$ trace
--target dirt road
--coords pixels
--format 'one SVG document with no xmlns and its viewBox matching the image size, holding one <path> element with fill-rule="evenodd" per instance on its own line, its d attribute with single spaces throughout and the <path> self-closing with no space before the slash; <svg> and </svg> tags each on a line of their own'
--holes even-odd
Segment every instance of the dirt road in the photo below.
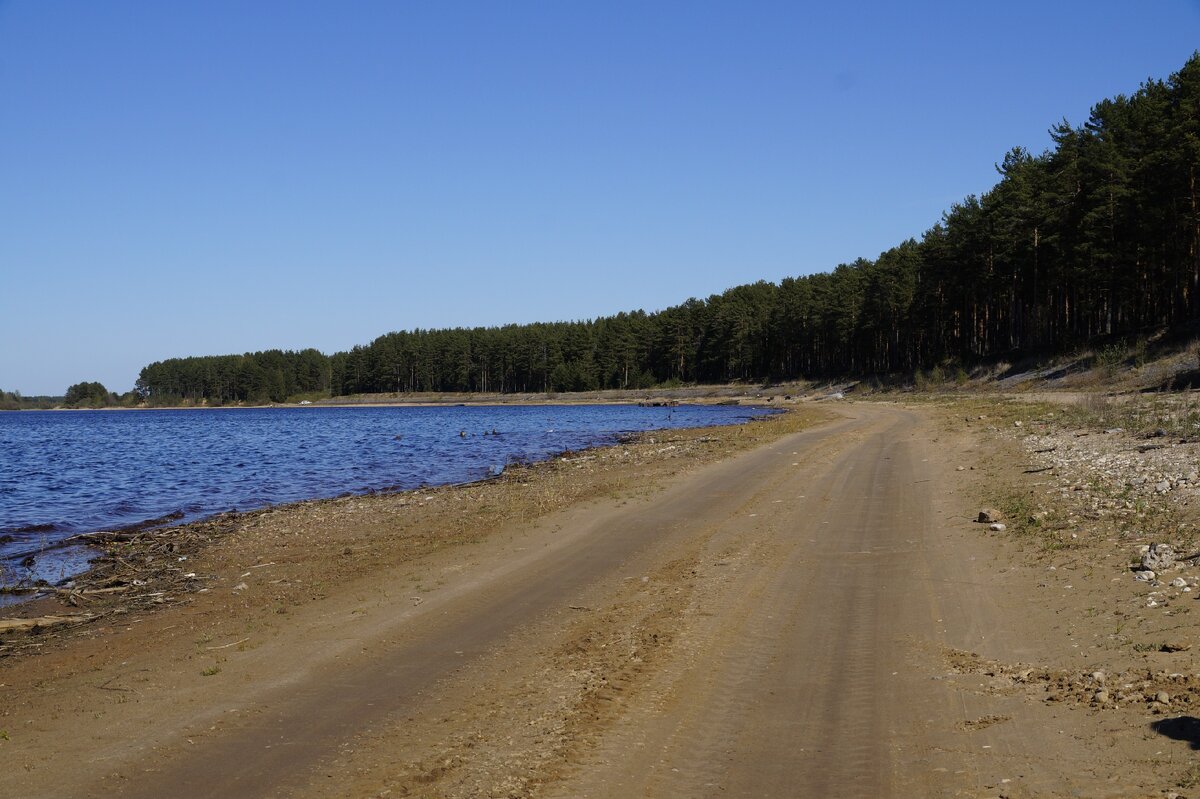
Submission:
<svg viewBox="0 0 1200 799">
<path fill-rule="evenodd" d="M 1058 712 L 985 690 L 986 679 L 947 669 L 948 649 L 972 649 L 991 657 L 1027 657 L 1046 644 L 1037 633 L 1048 610 L 1026 606 L 1023 585 L 1009 580 L 990 543 L 965 529 L 952 459 L 967 444 L 941 440 L 922 414 L 886 406 L 846 406 L 843 418 L 690 474 L 647 496 L 602 501 L 542 520 L 515 536 L 452 554 L 440 565 L 440 589 L 410 602 L 399 579 L 367 596 L 357 587 L 290 620 L 287 631 L 250 650 L 232 649 L 209 681 L 166 669 L 127 703 L 65 723 L 30 722 L 25 750 L 53 750 L 62 767 L 29 769 L 11 778 L 12 796 L 237 797 L 378 796 L 745 797 L 1022 796 L 1030 793 L 1122 795 L 1129 787 L 1097 767 L 1087 734 L 1065 733 Z"/>
<path fill-rule="evenodd" d="M 922 775 L 905 775 L 908 750 L 927 720 L 950 712 L 945 696 L 928 690 L 928 675 L 912 676 L 909 639 L 935 639 L 940 609 L 932 591 L 927 536 L 931 528 L 930 476 L 926 447 L 914 438 L 915 420 L 902 414 L 799 441 L 785 442 L 763 457 L 751 499 L 741 507 L 764 511 L 752 520 L 745 512 L 724 518 L 710 546 L 770 548 L 748 564 L 737 590 L 725 594 L 692 647 L 709 655 L 692 679 L 678 680 L 668 708 L 645 714 L 606 745 L 607 760 L 563 795 L 670 796 L 724 793 L 739 796 L 909 796 L 927 793 Z M 637 752 L 618 769 L 621 752 Z"/>
</svg>

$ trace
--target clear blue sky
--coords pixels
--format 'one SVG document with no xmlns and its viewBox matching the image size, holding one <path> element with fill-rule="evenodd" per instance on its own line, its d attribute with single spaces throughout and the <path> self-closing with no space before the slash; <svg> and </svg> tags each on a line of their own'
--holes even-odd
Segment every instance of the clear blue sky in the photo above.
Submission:
<svg viewBox="0 0 1200 799">
<path fill-rule="evenodd" d="M 145 363 L 172 356 L 308 347 L 334 352 L 397 329 L 585 318 L 636 308 L 657 309 L 745 282 L 823 271 L 923 233 L 951 203 L 994 184 L 994 164 L 1014 144 L 1041 151 L 1056 120 L 1082 124 L 1092 103 L 1175 71 L 1200 43 L 1200 4 L 1186 0 L 974 3 L 632 2 L 166 2 L 0 1 L 0 388 L 58 395 L 80 379 L 127 391 Z"/>
</svg>

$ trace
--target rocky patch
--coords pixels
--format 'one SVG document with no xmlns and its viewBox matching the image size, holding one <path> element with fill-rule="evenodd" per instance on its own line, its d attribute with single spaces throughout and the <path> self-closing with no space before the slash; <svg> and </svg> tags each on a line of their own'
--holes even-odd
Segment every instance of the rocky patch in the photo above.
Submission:
<svg viewBox="0 0 1200 799">
<path fill-rule="evenodd" d="M 1099 711 L 1126 709 L 1161 714 L 1168 712 L 1189 713 L 1200 707 L 1200 673 L 1185 673 L 1146 669 L 1131 669 L 1111 674 L 1101 671 L 1077 671 L 1039 667 L 1021 663 L 1007 664 L 983 658 L 974 653 L 948 649 L 946 657 L 951 673 L 977 675 L 989 678 L 987 691 L 1000 694 L 1023 693 L 1031 699 L 1052 703 L 1063 703 L 1086 706 Z"/>
</svg>

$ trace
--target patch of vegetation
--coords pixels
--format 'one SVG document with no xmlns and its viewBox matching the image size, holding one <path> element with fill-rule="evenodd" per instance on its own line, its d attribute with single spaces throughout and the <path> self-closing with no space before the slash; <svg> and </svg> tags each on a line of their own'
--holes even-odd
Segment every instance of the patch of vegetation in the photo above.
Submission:
<svg viewBox="0 0 1200 799">
<path fill-rule="evenodd" d="M 1094 357 L 1095 366 L 1103 376 L 1109 379 L 1113 379 L 1126 359 L 1126 349 L 1117 345 L 1109 345 L 1098 350 Z"/>
<path fill-rule="evenodd" d="M 1120 429 L 1135 435 L 1155 435 L 1171 437 L 1194 437 L 1200 434 L 1200 398 L 1192 394 L 1170 394 L 1164 393 L 1112 396 L 1097 393 L 1087 395 L 1079 404 L 1064 406 L 1061 410 L 1060 421 L 1064 426 L 1095 430 Z"/>
<path fill-rule="evenodd" d="M 1031 544 L 1043 553 L 1059 551 L 1076 545 L 1077 539 L 1070 538 L 1070 532 L 1065 525 L 1052 524 L 1051 517 L 1045 512 L 1039 511 L 1032 492 L 1028 490 L 1013 489 L 993 496 L 992 503 L 1003 515 L 1008 532 L 1015 537 Z"/>
<path fill-rule="evenodd" d="M 1187 769 L 1179 779 L 1176 786 L 1182 789 L 1187 790 L 1200 786 L 1200 764 L 1196 764 L 1188 767 Z"/>
<path fill-rule="evenodd" d="M 28 397 L 24 396 L 18 391 L 0 391 L 0 410 L 19 410 L 52 409 L 62 403 L 62 397 L 42 396 L 34 396 Z"/>
</svg>

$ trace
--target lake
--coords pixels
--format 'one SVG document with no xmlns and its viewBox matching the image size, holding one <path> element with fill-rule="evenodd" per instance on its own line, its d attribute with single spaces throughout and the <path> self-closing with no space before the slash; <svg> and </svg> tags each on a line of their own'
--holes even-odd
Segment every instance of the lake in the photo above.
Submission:
<svg viewBox="0 0 1200 799">
<path fill-rule="evenodd" d="M 231 510 L 247 510 L 293 501 L 479 480 L 500 471 L 510 462 L 541 460 L 560 452 L 616 442 L 624 434 L 651 430 L 739 423 L 770 411 L 738 406 L 683 405 L 674 407 L 579 406 L 314 407 L 76 412 L 33 411 L 0 413 L 0 562 L 6 578 L 60 580 L 86 568 L 87 550 L 59 551 L 21 567 L 26 557 L 75 533 L 120 529 L 170 515 L 176 524 Z"/>
</svg>

